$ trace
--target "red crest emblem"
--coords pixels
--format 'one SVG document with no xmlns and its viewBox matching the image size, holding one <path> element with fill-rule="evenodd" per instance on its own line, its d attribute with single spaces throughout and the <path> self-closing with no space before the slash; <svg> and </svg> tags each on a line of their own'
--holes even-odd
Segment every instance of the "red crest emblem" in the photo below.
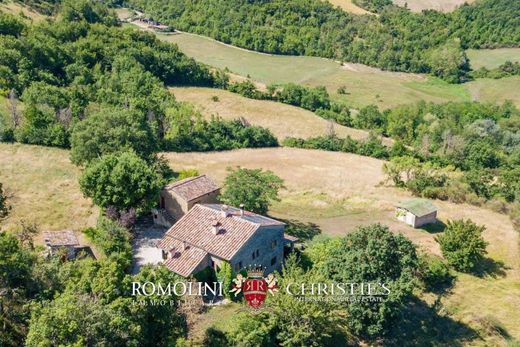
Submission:
<svg viewBox="0 0 520 347">
<path fill-rule="evenodd" d="M 257 309 L 261 307 L 265 300 L 268 292 L 274 295 L 274 292 L 278 291 L 277 281 L 274 275 L 270 274 L 265 278 L 263 278 L 263 270 L 258 268 L 250 271 L 249 269 L 247 279 L 239 273 L 233 281 L 234 283 L 232 291 L 236 296 L 242 291 L 245 299 L 252 308 Z"/>
<path fill-rule="evenodd" d="M 263 303 L 267 295 L 267 282 L 262 278 L 252 278 L 254 279 L 249 279 L 245 281 L 243 291 L 245 300 L 249 303 L 250 306 L 256 309 L 260 307 Z"/>
</svg>

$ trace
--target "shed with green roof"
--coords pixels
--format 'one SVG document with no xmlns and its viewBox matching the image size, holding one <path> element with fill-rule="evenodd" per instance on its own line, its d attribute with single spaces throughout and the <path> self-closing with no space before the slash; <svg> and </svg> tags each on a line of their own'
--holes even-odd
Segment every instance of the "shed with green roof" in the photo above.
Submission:
<svg viewBox="0 0 520 347">
<path fill-rule="evenodd" d="M 437 208 L 430 200 L 424 199 L 411 199 L 409 200 L 403 201 L 397 205 L 396 211 L 396 215 L 397 219 L 406 223 L 407 224 L 417 228 L 427 224 L 437 223 Z"/>
</svg>

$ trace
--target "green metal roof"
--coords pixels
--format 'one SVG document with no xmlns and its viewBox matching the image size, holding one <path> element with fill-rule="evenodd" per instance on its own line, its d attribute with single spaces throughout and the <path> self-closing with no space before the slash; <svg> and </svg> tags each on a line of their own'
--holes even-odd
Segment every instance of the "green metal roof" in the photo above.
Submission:
<svg viewBox="0 0 520 347">
<path fill-rule="evenodd" d="M 411 199 L 402 202 L 397 206 L 406 210 L 419 217 L 427 215 L 433 212 L 437 211 L 437 207 L 430 201 L 425 199 Z"/>
</svg>

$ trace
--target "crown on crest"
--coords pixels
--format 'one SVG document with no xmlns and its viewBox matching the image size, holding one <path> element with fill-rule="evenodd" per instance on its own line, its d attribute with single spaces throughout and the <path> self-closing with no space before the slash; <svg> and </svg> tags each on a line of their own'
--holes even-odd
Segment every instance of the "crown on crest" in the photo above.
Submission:
<svg viewBox="0 0 520 347">
<path fill-rule="evenodd" d="M 257 277 L 263 277 L 263 276 L 265 269 L 264 267 L 254 264 L 256 265 L 250 265 L 247 269 L 247 276 L 250 277 L 254 278 Z"/>
</svg>

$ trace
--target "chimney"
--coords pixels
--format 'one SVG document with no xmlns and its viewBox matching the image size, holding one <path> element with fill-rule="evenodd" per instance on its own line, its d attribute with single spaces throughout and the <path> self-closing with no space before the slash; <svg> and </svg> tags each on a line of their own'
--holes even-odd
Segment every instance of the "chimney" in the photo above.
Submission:
<svg viewBox="0 0 520 347">
<path fill-rule="evenodd" d="M 187 243 L 185 242 L 187 241 L 182 241 L 182 250 L 185 251 L 188 247 Z"/>
<path fill-rule="evenodd" d="M 176 252 L 175 253 L 175 248 L 171 248 L 168 253 L 168 259 L 169 259 L 173 258 Z"/>
<path fill-rule="evenodd" d="M 240 216 L 243 216 L 244 214 L 244 204 L 240 204 L 239 206 L 240 210 Z"/>
<path fill-rule="evenodd" d="M 212 232 L 214 235 L 218 235 L 220 230 L 220 224 L 215 218 L 212 223 Z"/>
<path fill-rule="evenodd" d="M 222 205 L 221 208 L 221 214 L 222 218 L 225 218 L 229 216 L 228 209 L 228 205 Z"/>
</svg>

